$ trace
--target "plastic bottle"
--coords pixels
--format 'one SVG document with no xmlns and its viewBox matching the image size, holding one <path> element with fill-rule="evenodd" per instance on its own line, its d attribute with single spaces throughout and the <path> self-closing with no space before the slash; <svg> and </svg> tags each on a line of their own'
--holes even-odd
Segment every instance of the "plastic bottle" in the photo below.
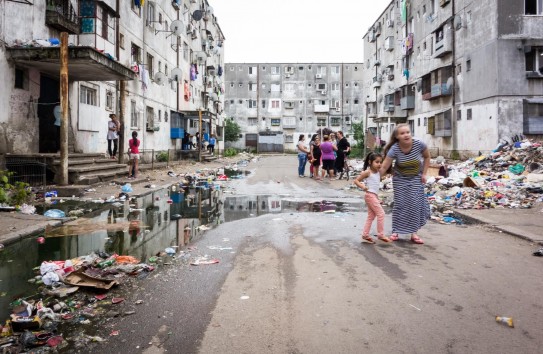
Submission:
<svg viewBox="0 0 543 354">
<path fill-rule="evenodd" d="M 109 259 L 102 262 L 98 263 L 98 267 L 101 268 L 105 268 L 110 266 L 115 263 L 115 260 L 113 259 Z"/>
</svg>

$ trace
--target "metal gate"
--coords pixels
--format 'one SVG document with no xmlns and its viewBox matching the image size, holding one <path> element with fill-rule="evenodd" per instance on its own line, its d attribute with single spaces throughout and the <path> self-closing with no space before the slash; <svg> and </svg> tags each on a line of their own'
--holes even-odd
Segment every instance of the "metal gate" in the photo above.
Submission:
<svg viewBox="0 0 543 354">
<path fill-rule="evenodd" d="M 245 144 L 246 148 L 254 148 L 256 149 L 258 145 L 258 134 L 251 134 L 247 133 L 245 136 Z"/>
<path fill-rule="evenodd" d="M 284 153 L 284 137 L 283 132 L 260 132 L 258 138 L 258 153 L 274 152 L 279 153 Z"/>
</svg>

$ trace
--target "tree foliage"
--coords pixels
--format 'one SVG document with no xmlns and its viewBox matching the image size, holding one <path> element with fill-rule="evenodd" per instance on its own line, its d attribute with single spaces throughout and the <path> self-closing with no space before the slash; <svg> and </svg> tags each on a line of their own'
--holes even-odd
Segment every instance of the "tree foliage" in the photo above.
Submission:
<svg viewBox="0 0 543 354">
<path fill-rule="evenodd" d="M 230 119 L 226 119 L 225 132 L 224 130 L 225 136 L 225 142 L 235 142 L 239 140 L 239 136 L 241 131 L 241 129 L 237 123 L 234 120 Z"/>
<path fill-rule="evenodd" d="M 358 123 L 354 123 L 352 124 L 353 138 L 356 142 L 356 146 L 363 148 L 365 140 L 365 136 L 363 124 L 362 122 Z"/>
</svg>

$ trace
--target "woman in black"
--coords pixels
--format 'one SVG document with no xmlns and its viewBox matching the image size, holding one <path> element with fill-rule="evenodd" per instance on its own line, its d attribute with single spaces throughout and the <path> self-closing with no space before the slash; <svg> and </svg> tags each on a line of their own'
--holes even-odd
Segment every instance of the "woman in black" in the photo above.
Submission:
<svg viewBox="0 0 543 354">
<path fill-rule="evenodd" d="M 312 165 L 313 167 L 313 178 L 317 180 L 322 180 L 319 176 L 319 170 L 321 163 L 321 159 L 322 153 L 320 147 L 320 139 L 317 135 L 314 142 L 311 146 Z"/>
<path fill-rule="evenodd" d="M 340 174 L 338 178 L 340 180 L 343 176 L 343 172 L 344 166 L 345 156 L 349 154 L 351 149 L 350 144 L 344 136 L 343 131 L 338 131 L 336 135 L 338 140 L 337 147 L 337 157 L 335 162 L 335 166 L 337 170 Z"/>
</svg>

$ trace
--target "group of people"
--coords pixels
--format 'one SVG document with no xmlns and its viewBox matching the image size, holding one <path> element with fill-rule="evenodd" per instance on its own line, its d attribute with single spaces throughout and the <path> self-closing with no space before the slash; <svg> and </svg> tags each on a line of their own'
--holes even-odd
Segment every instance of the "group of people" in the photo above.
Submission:
<svg viewBox="0 0 543 354">
<path fill-rule="evenodd" d="M 412 137 L 409 125 L 405 124 L 398 124 L 391 134 L 391 138 L 384 148 L 384 154 L 370 152 L 365 158 L 362 172 L 353 183 L 365 192 L 364 198 L 367 206 L 368 214 L 361 236 L 362 242 L 374 244 L 375 240 L 370 234 L 371 225 L 377 218 L 377 239 L 383 242 L 389 243 L 400 239 L 400 235 L 410 235 L 411 242 L 418 244 L 424 243 L 417 233 L 426 223 L 430 216 L 430 208 L 424 190 L 426 176 L 430 161 L 430 155 L 426 144 L 422 141 Z M 350 146 L 342 131 L 328 135 L 324 135 L 321 142 L 320 136 L 316 134 L 312 136 L 309 146 L 305 145 L 305 135 L 301 134 L 297 145 L 299 162 L 298 169 L 298 177 L 305 177 L 305 167 L 308 160 L 311 164 L 310 176 L 318 180 L 324 179 L 327 172 L 330 179 L 337 173 L 343 171 L 344 158 L 350 151 Z M 392 214 L 392 231 L 389 236 L 385 236 L 384 225 L 385 214 L 378 196 L 381 179 L 392 172 L 392 176 L 394 199 Z"/>
<path fill-rule="evenodd" d="M 189 150 L 203 148 L 209 151 L 213 156 L 215 149 L 216 142 L 217 140 L 215 134 L 211 134 L 207 140 L 207 134 L 204 134 L 204 141 L 200 142 L 200 132 L 197 132 L 193 135 L 186 132 L 182 140 L 183 150 Z"/>
<path fill-rule="evenodd" d="M 335 133 L 333 132 L 328 135 L 323 135 L 321 140 L 321 136 L 317 134 L 312 135 L 309 145 L 306 144 L 306 138 L 304 134 L 300 135 L 297 145 L 299 165 L 298 166 L 298 174 L 301 178 L 305 177 L 306 162 L 310 162 L 310 172 L 309 177 L 319 181 L 323 179 L 327 176 L 330 180 L 336 178 L 336 174 L 339 174 L 338 179 L 343 178 L 345 159 L 349 154 L 351 149 L 350 144 L 341 130 Z"/>
</svg>

